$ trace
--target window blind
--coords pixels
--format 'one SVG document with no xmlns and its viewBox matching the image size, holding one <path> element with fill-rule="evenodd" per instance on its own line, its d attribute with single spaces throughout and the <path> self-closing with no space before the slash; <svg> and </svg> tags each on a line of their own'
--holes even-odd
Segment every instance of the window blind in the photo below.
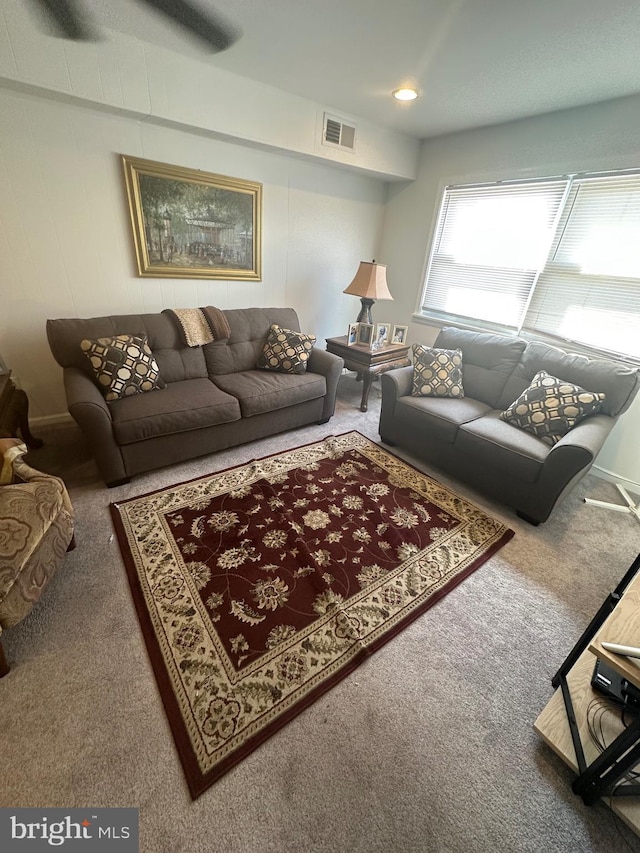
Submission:
<svg viewBox="0 0 640 853">
<path fill-rule="evenodd" d="M 640 358 L 640 174 L 629 172 L 451 187 L 445 189 L 428 265 L 421 310 L 431 316 L 512 330 L 544 333 L 609 352 Z"/>
<path fill-rule="evenodd" d="M 573 180 L 549 258 L 538 280 L 524 324 L 525 328 L 549 333 L 567 339 L 614 352 L 640 357 L 640 175 L 626 175 L 592 178 L 577 178 Z"/>
<path fill-rule="evenodd" d="M 428 313 L 480 320 L 514 329 L 520 328 L 537 277 L 551 246 L 559 214 L 568 184 L 567 178 L 550 181 L 539 181 L 459 187 L 448 187 L 445 191 L 428 268 L 427 281 L 422 306 Z"/>
</svg>

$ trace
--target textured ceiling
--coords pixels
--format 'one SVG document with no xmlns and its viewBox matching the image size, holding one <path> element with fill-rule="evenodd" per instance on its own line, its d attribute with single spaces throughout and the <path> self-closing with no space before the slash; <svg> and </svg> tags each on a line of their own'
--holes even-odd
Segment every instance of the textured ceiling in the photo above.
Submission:
<svg viewBox="0 0 640 853">
<path fill-rule="evenodd" d="M 201 6 L 216 9 L 242 30 L 241 39 L 223 53 L 209 55 L 145 5 L 132 0 L 103 0 L 99 4 L 82 0 L 97 22 L 232 71 L 318 102 L 341 115 L 361 117 L 408 134 L 423 138 L 581 105 L 640 92 L 640 1 L 632 0 L 356 0 L 197 0 Z M 403 84 L 417 85 L 422 97 L 410 104 L 401 104 L 390 99 L 391 90 Z"/>
</svg>

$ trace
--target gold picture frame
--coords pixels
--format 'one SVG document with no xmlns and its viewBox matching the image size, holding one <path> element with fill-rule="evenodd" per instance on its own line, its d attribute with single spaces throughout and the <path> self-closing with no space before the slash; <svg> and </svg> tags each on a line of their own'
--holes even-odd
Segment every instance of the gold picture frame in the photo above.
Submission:
<svg viewBox="0 0 640 853">
<path fill-rule="evenodd" d="M 262 184 L 192 169 L 122 155 L 138 272 L 144 277 L 227 279 L 234 280 L 261 280 Z"/>
</svg>

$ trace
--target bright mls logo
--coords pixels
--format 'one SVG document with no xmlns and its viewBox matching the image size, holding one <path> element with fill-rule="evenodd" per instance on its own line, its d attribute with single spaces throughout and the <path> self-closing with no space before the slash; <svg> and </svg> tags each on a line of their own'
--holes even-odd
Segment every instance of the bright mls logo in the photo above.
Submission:
<svg viewBox="0 0 640 853">
<path fill-rule="evenodd" d="M 4 853 L 13 853 L 19 851 L 26 853 L 49 850 L 54 846 L 78 853 L 117 853 L 138 853 L 139 815 L 137 808 L 64 809 L 56 808 L 47 809 L 27 808 L 10 809 L 0 808 L 0 850 Z"/>
</svg>

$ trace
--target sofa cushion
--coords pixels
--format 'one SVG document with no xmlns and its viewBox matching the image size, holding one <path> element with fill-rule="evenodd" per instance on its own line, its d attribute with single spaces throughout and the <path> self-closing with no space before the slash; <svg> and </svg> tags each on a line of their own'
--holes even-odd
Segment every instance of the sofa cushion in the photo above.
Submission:
<svg viewBox="0 0 640 853">
<path fill-rule="evenodd" d="M 461 452 L 473 457 L 476 464 L 485 466 L 488 476 L 507 476 L 511 479 L 519 479 L 530 484 L 536 481 L 551 449 L 536 437 L 501 420 L 499 410 L 492 410 L 482 417 L 461 425 L 457 435 L 455 445 Z"/>
<path fill-rule="evenodd" d="M 301 374 L 306 372 L 308 359 L 316 341 L 316 336 L 284 328 L 276 324 L 272 324 L 262 351 L 256 363 L 256 368 L 295 374 Z"/>
<path fill-rule="evenodd" d="M 243 418 L 275 410 L 325 396 L 326 392 L 326 382 L 324 376 L 312 373 L 296 374 L 286 374 L 269 371 L 251 370 L 213 377 L 212 381 L 224 391 L 238 399 Z"/>
<path fill-rule="evenodd" d="M 462 353 L 459 349 L 453 350 L 430 348 L 417 343 L 412 346 L 413 359 L 412 396 L 429 396 L 453 398 L 459 398 L 464 397 L 462 366 Z"/>
<path fill-rule="evenodd" d="M 164 381 L 168 383 L 185 379 L 206 378 L 207 370 L 202 347 L 186 347 L 180 336 L 177 325 L 164 313 L 135 315 L 118 315 L 84 319 L 48 319 L 46 326 L 47 336 L 54 358 L 63 367 L 77 367 L 89 376 L 93 376 L 90 365 L 80 347 L 82 339 L 94 339 L 123 334 L 145 336 L 153 353 Z"/>
<path fill-rule="evenodd" d="M 605 393 L 605 397 L 601 411 L 609 416 L 616 417 L 625 411 L 633 400 L 640 382 L 640 369 L 623 363 L 601 358 L 592 358 L 576 353 L 570 353 L 540 341 L 532 341 L 527 347 L 506 385 L 496 408 L 504 410 L 527 388 L 536 374 L 542 370 L 565 381 L 575 384 L 589 391 Z"/>
<path fill-rule="evenodd" d="M 125 334 L 92 340 L 81 340 L 80 347 L 89 360 L 99 388 L 107 401 L 114 401 L 120 398 L 156 390 L 165 387 L 160 377 L 158 366 L 149 346 L 146 337 Z"/>
<path fill-rule="evenodd" d="M 227 340 L 213 342 L 202 347 L 209 376 L 222 375 L 254 369 L 258 358 L 261 353 L 271 325 L 276 324 L 284 328 L 295 330 L 300 328 L 296 312 L 289 308 L 248 308 L 226 310 L 225 315 L 232 333 Z"/>
<path fill-rule="evenodd" d="M 397 399 L 395 417 L 410 429 L 424 435 L 425 442 L 435 440 L 451 444 L 455 442 L 460 425 L 481 417 L 492 409 L 486 404 L 468 397 L 460 398 L 417 397 L 405 396 Z"/>
<path fill-rule="evenodd" d="M 207 379 L 192 379 L 168 384 L 161 394 L 144 394 L 117 400 L 110 404 L 115 439 L 120 446 L 159 436 L 171 435 L 217 424 L 240 420 L 240 407 L 236 398 L 226 393 Z"/>
<path fill-rule="evenodd" d="M 493 408 L 498 408 L 500 396 L 507 381 L 518 364 L 527 344 L 524 339 L 512 336 L 487 333 L 450 327 L 445 327 L 438 333 L 434 346 L 440 348 L 461 350 L 463 359 L 463 379 L 465 395 L 481 401 Z M 515 394 L 509 400 L 515 399 Z"/>
<path fill-rule="evenodd" d="M 540 438 L 552 447 L 580 421 L 589 415 L 598 413 L 605 398 L 604 394 L 587 391 L 583 388 L 550 375 L 544 371 L 540 371 L 534 377 L 530 386 L 504 411 L 500 415 L 501 419 Z"/>
</svg>

